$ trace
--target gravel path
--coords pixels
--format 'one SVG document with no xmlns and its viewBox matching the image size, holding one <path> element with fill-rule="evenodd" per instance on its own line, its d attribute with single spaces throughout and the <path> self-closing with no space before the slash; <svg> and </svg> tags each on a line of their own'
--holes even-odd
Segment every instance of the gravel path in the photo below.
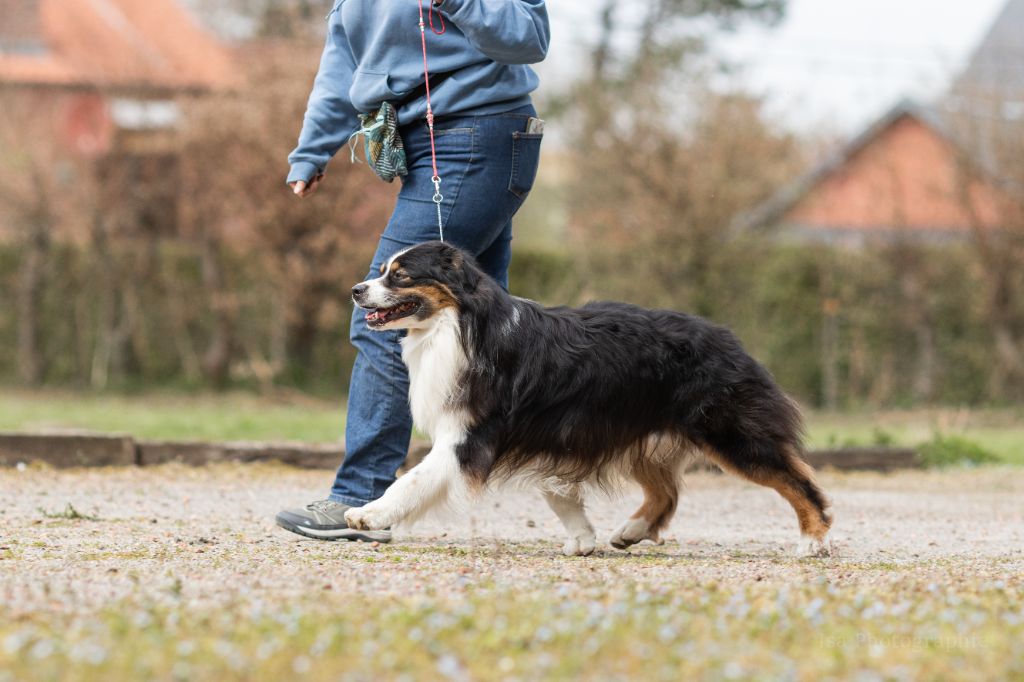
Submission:
<svg viewBox="0 0 1024 682">
<path fill-rule="evenodd" d="M 393 545 L 308 541 L 276 528 L 272 515 L 282 507 L 300 505 L 319 497 L 330 483 L 330 473 L 303 471 L 272 465 L 222 465 L 200 468 L 171 465 L 154 468 L 56 471 L 48 469 L 0 469 L 0 600 L 13 616 L 40 611 L 89 611 L 126 597 L 160 600 L 170 594 L 202 607 L 242 599 L 283 599 L 312 592 L 356 590 L 369 595 L 411 595 L 450 592 L 481 584 L 518 588 L 628 581 L 648 585 L 808 580 L 823 574 L 838 584 L 872 585 L 899 578 L 902 567 L 912 567 L 915 580 L 973 578 L 985 580 L 1024 572 L 1024 471 L 1015 468 L 890 474 L 823 474 L 820 480 L 835 502 L 837 558 L 799 561 L 790 556 L 797 537 L 794 513 L 775 493 L 720 474 L 692 474 L 675 520 L 662 547 L 644 543 L 627 554 L 603 545 L 592 558 L 562 558 L 560 525 L 537 494 L 513 491 L 491 495 L 473 513 L 428 520 L 397 532 Z M 631 491 L 619 499 L 597 499 L 589 506 L 601 543 L 639 501 Z M 62 518 L 68 506 L 95 519 Z"/>
</svg>

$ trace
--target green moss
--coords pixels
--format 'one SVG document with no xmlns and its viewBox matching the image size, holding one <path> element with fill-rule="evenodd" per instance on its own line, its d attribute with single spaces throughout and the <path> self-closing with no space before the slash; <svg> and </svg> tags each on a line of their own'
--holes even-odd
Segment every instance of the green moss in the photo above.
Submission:
<svg viewBox="0 0 1024 682">
<path fill-rule="evenodd" d="M 927 466 L 938 467 L 966 464 L 970 465 L 994 463 L 999 461 L 999 457 L 980 445 L 966 438 L 955 436 L 944 436 L 936 434 L 932 440 L 919 446 L 918 451 L 922 460 Z"/>
</svg>

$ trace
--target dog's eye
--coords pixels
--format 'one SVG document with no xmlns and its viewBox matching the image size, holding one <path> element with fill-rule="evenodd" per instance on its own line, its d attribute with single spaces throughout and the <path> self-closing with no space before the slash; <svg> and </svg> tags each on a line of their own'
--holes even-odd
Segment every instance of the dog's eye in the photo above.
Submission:
<svg viewBox="0 0 1024 682">
<path fill-rule="evenodd" d="M 401 269 L 398 269 L 391 272 L 389 280 L 394 283 L 399 284 L 406 284 L 411 282 L 411 278 L 405 270 Z"/>
</svg>

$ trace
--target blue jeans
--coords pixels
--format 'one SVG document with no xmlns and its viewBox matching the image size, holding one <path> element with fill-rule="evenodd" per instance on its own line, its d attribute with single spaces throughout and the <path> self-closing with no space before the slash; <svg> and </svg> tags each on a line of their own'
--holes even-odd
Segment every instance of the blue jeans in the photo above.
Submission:
<svg viewBox="0 0 1024 682">
<path fill-rule="evenodd" d="M 474 254 L 482 269 L 507 289 L 512 237 L 512 219 L 533 185 L 538 165 L 541 135 L 526 135 L 528 118 L 537 114 L 530 105 L 503 114 L 439 118 L 435 122 L 436 149 L 443 196 L 442 215 L 446 240 Z M 337 473 L 330 499 L 359 507 L 383 495 L 407 455 L 413 423 L 408 402 L 408 376 L 400 351 L 401 331 L 377 332 L 367 328 L 363 311 L 356 307 L 351 321 L 350 338 L 358 352 L 350 383 L 346 432 L 346 456 Z M 409 172 L 403 183 L 394 212 L 380 240 L 367 277 L 377 277 L 380 265 L 403 248 L 438 238 L 436 209 L 432 199 L 433 191 L 429 136 L 424 122 L 401 127 Z"/>
</svg>

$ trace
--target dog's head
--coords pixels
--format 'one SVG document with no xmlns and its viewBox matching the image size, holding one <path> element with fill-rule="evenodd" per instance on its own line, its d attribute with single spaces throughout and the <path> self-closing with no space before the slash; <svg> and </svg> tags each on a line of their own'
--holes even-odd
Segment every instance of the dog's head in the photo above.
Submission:
<svg viewBox="0 0 1024 682">
<path fill-rule="evenodd" d="M 393 329 L 422 329 L 430 327 L 438 314 L 447 309 L 459 310 L 466 297 L 474 292 L 480 283 L 482 274 L 467 254 L 448 244 L 435 241 L 420 244 L 400 252 L 381 266 L 379 277 L 358 284 L 351 290 L 354 304 L 368 311 L 365 318 L 369 327 L 376 330 Z"/>
</svg>

